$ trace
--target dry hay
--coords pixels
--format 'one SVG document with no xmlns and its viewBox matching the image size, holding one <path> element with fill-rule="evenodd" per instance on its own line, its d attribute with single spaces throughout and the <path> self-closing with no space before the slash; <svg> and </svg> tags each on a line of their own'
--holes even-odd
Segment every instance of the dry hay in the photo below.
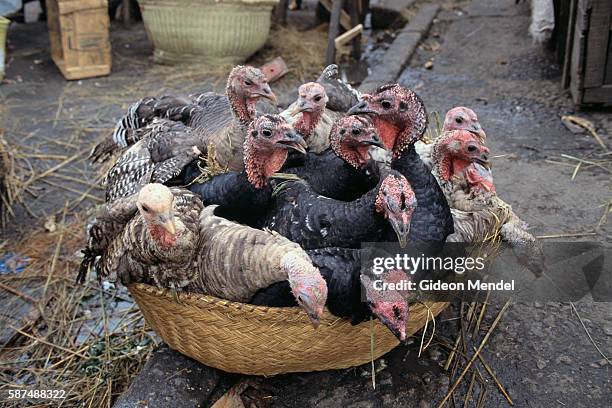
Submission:
<svg viewBox="0 0 612 408">
<path fill-rule="evenodd" d="M 80 219 L 70 223 L 61 222 L 53 233 L 39 229 L 7 249 L 30 258 L 30 262 L 23 273 L 0 275 L 0 287 L 10 294 L 11 304 L 3 306 L 14 310 L 19 306 L 32 305 L 30 312 L 16 327 L 15 321 L 2 325 L 7 331 L 10 326 L 15 332 L 12 339 L 0 352 L 0 393 L 13 389 L 57 389 L 67 391 L 61 406 L 75 406 L 110 407 L 115 398 L 122 393 L 147 360 L 152 350 L 159 342 L 153 333 L 145 329 L 143 317 L 128 295 L 118 291 L 101 289 L 97 283 L 92 285 L 75 285 L 74 279 L 80 258 L 79 251 L 84 243 L 85 225 Z M 5 402 L 6 406 L 23 406 L 24 400 L 12 404 Z"/>
<path fill-rule="evenodd" d="M 279 56 L 284 59 L 289 70 L 288 74 L 282 78 L 288 82 L 298 82 L 302 83 L 316 80 L 325 65 L 325 54 L 327 46 L 327 24 L 322 24 L 312 29 L 304 31 L 298 31 L 294 26 L 273 26 L 268 41 L 265 46 L 247 62 L 252 65 L 259 66 Z"/>
</svg>

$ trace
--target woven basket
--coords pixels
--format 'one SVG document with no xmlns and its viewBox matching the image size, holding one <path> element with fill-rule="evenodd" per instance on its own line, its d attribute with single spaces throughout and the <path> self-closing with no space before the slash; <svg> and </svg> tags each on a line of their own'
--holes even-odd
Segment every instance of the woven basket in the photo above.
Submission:
<svg viewBox="0 0 612 408">
<path fill-rule="evenodd" d="M 211 65 L 236 64 L 245 60 L 263 46 L 268 37 L 273 6 L 277 4 L 279 0 L 138 0 L 147 32 L 155 47 L 154 60 L 161 63 L 196 62 Z"/>
<path fill-rule="evenodd" d="M 384 326 L 376 321 L 367 321 L 353 327 L 347 319 L 337 318 L 326 311 L 318 328 L 314 329 L 305 313 L 299 308 L 271 308 L 226 301 L 211 296 L 180 293 L 178 304 L 167 291 L 143 284 L 136 284 L 128 287 L 149 324 L 170 347 L 204 364 L 229 372 L 268 376 L 292 372 L 305 372 L 347 368 L 364 364 L 383 355 L 399 344 L 395 336 Z M 425 325 L 428 313 L 423 305 L 412 304 L 410 308 L 407 335 L 412 335 Z M 447 307 L 448 303 L 428 303 L 434 316 Z M 371 352 L 371 333 L 374 337 L 374 352 Z"/>
</svg>

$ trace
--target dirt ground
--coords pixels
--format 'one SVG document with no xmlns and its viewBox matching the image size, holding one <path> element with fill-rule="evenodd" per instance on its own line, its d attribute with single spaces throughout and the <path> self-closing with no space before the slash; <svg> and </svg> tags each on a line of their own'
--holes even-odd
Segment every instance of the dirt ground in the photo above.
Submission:
<svg viewBox="0 0 612 408">
<path fill-rule="evenodd" d="M 568 237 L 562 240 L 587 239 L 612 247 L 612 232 L 609 219 L 594 230 L 612 197 L 612 177 L 603 169 L 580 170 L 572 181 L 575 163 L 561 158 L 562 153 L 588 159 L 601 158 L 603 151 L 589 134 L 572 134 L 561 124 L 560 116 L 574 113 L 593 121 L 606 144 L 612 147 L 612 113 L 603 111 L 577 112 L 560 84 L 560 69 L 549 52 L 533 46 L 528 35 L 529 5 L 511 0 L 478 0 L 442 3 L 443 8 L 425 40 L 398 81 L 415 90 L 423 98 L 429 111 L 443 112 L 456 105 L 470 106 L 477 112 L 489 138 L 488 143 L 494 156 L 494 176 L 498 192 L 531 227 L 535 235 L 590 233 L 582 238 Z M 68 214 L 81 214 L 102 198 L 99 170 L 88 165 L 85 158 L 93 142 L 109 132 L 127 106 L 144 95 L 222 89 L 224 70 L 212 74 L 193 67 L 179 69 L 151 64 L 151 48 L 140 25 L 129 29 L 113 27 L 113 74 L 108 77 L 65 83 L 49 58 L 45 24 L 22 25 L 11 31 L 12 50 L 6 77 L 9 83 L 0 86 L 0 118 L 8 141 L 22 146 L 22 165 L 29 163 L 36 169 L 33 176 L 60 165 L 55 175 L 34 180 L 26 197 L 27 206 L 17 206 L 15 218 L 2 235 L 12 236 L 67 208 Z M 596 350 L 570 304 L 537 302 L 512 304 L 482 353 L 517 407 L 606 407 L 612 405 L 611 367 Z M 259 381 L 271 406 L 435 407 L 449 389 L 449 377 L 441 368 L 448 354 L 442 343 L 453 343 L 457 335 L 458 305 L 454 305 L 440 316 L 435 340 L 420 359 L 416 357 L 419 346 L 415 338 L 378 361 L 377 388 L 372 389 L 369 367 L 321 373 L 286 375 Z M 605 355 L 612 356 L 612 304 L 585 299 L 574 304 L 586 328 Z M 484 407 L 508 406 L 495 384 L 483 371 L 483 377 L 488 378 Z M 293 75 L 275 86 L 287 102 L 292 96 L 288 90 L 306 78 L 298 68 Z M 456 394 L 456 406 L 462 406 L 467 384 L 463 384 Z M 487 328 L 497 313 L 491 307 L 484 322 Z M 425 69 L 425 62 L 432 60 L 433 69 Z M 546 160 L 566 162 L 563 166 Z M 475 400 L 464 406 L 476 406 Z"/>
</svg>

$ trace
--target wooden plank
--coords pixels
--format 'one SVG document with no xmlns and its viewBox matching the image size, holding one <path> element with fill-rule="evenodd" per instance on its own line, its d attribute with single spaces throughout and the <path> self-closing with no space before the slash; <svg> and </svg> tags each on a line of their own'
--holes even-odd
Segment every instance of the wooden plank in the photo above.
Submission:
<svg viewBox="0 0 612 408">
<path fill-rule="evenodd" d="M 604 85 L 599 87 L 591 88 L 587 88 L 583 90 L 583 95 L 582 104 L 594 105 L 603 106 L 612 106 L 612 85 Z"/>
<path fill-rule="evenodd" d="M 564 44 L 565 50 L 563 64 L 562 85 L 564 89 L 569 87 L 571 76 L 571 59 L 573 48 L 576 16 L 577 0 L 570 0 L 569 11 L 568 24 L 565 42 Z"/>
<path fill-rule="evenodd" d="M 582 104 L 582 91 L 584 87 L 583 83 L 584 75 L 584 58 L 586 50 L 586 36 L 588 32 L 589 20 L 589 15 L 586 10 L 588 0 L 578 0 L 576 13 L 574 33 L 570 69 L 570 91 L 574 103 L 578 104 Z"/>
<path fill-rule="evenodd" d="M 329 30 L 328 35 L 328 44 L 326 56 L 326 65 L 331 65 L 329 64 L 335 63 L 335 40 L 338 35 L 339 31 L 339 24 L 340 16 L 344 0 L 334 0 L 332 9 L 331 13 Z"/>
<path fill-rule="evenodd" d="M 608 43 L 610 36 L 610 21 L 612 17 L 612 1 L 608 0 L 590 0 L 588 10 L 590 14 L 590 22 L 588 30 L 588 37 L 586 53 L 584 76 L 584 87 L 589 88 L 603 85 L 604 81 L 605 67 L 608 50 Z"/>
<path fill-rule="evenodd" d="M 346 30 L 350 30 L 353 26 L 351 23 L 351 19 L 349 15 L 345 10 L 341 10 L 340 13 L 340 25 Z M 319 0 L 319 1 L 331 14 L 333 7 L 332 0 Z"/>
<path fill-rule="evenodd" d="M 347 43 L 351 41 L 356 37 L 360 35 L 363 31 L 363 24 L 358 24 L 358 25 L 349 30 L 335 38 L 334 43 L 337 50 L 343 48 Z"/>
<path fill-rule="evenodd" d="M 612 30 L 611 28 L 610 34 L 610 38 L 608 48 L 608 53 L 605 72 L 604 77 L 604 85 L 608 85 L 612 84 Z M 611 20 L 611 25 L 612 23 L 612 18 Z"/>
</svg>

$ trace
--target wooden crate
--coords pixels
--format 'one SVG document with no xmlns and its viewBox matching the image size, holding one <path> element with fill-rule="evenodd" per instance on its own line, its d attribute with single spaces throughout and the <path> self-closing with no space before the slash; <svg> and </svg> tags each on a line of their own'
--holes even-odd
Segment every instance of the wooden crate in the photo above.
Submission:
<svg viewBox="0 0 612 408">
<path fill-rule="evenodd" d="M 109 22 L 107 0 L 47 0 L 47 15 L 52 59 L 58 67 L 65 78 L 69 80 L 108 75 L 111 70 L 111 50 L 109 38 Z"/>
<path fill-rule="evenodd" d="M 570 8 L 569 26 L 565 51 L 564 74 L 564 86 L 569 87 L 573 99 L 576 104 L 583 106 L 612 106 L 612 0 L 572 0 Z"/>
</svg>

